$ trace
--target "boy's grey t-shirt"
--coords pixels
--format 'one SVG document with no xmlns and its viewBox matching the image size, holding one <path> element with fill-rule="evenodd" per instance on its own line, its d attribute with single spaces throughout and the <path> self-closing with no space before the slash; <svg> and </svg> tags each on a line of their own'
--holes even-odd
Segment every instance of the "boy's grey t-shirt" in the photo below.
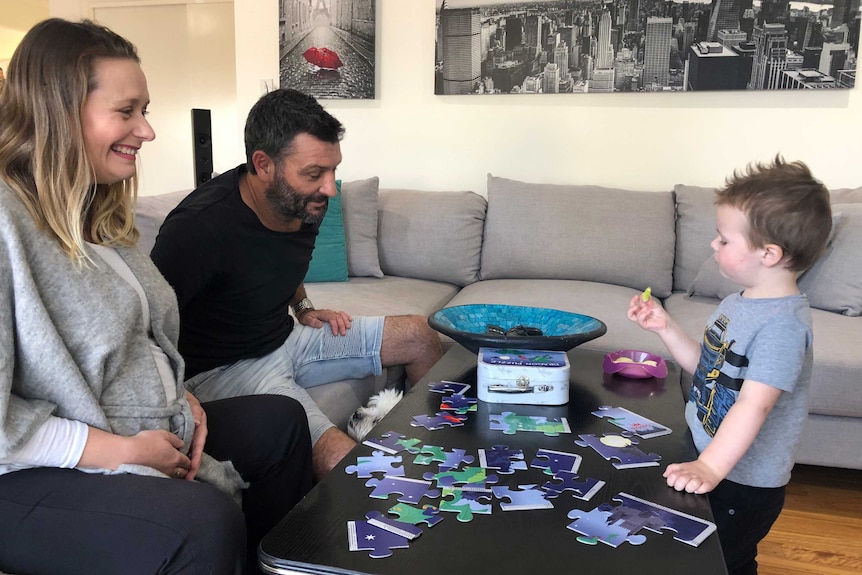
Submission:
<svg viewBox="0 0 862 575">
<path fill-rule="evenodd" d="M 699 364 L 695 372 L 685 415 L 699 453 L 706 448 L 738 395 L 744 380 L 752 380 L 781 389 L 783 393 L 764 423 L 753 444 L 727 477 L 730 481 L 754 487 L 779 487 L 788 483 L 795 456 L 795 451 L 807 414 L 807 405 L 813 360 L 811 315 L 806 295 L 797 295 L 779 298 L 749 299 L 736 292 L 723 300 L 708 321 L 704 334 Z"/>
</svg>

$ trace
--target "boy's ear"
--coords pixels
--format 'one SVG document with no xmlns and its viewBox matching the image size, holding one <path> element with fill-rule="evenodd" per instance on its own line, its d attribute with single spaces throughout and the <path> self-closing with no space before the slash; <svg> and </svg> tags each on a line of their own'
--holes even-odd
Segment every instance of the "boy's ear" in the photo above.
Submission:
<svg viewBox="0 0 862 575">
<path fill-rule="evenodd" d="M 772 267 L 781 263 L 784 258 L 784 252 L 782 248 L 776 244 L 768 244 L 763 248 L 764 252 L 762 259 L 763 264 L 767 267 Z"/>
</svg>

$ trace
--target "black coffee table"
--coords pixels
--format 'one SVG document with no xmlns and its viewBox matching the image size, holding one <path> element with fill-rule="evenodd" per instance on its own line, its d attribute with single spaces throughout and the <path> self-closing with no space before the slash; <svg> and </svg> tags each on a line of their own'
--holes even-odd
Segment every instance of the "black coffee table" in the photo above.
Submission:
<svg viewBox="0 0 862 575">
<path fill-rule="evenodd" d="M 478 403 L 478 411 L 470 413 L 464 426 L 432 431 L 410 425 L 414 415 L 437 413 L 442 396 L 428 391 L 428 381 L 453 380 L 472 384 L 467 394 L 475 397 L 476 356 L 456 344 L 368 436 L 374 437 L 391 430 L 422 441 L 418 444 L 464 449 L 478 461 L 478 449 L 500 444 L 523 450 L 528 467 L 540 448 L 575 453 L 582 456 L 578 477 L 603 479 L 607 484 L 587 502 L 573 497 L 566 491 L 553 501 L 554 509 L 502 511 L 498 500 L 492 501 L 492 515 L 475 515 L 470 523 L 457 521 L 455 513 L 440 511 L 441 521 L 431 529 L 421 523 L 422 535 L 387 558 L 370 558 L 367 551 L 349 551 L 347 522 L 364 520 L 367 512 L 376 510 L 393 519 L 386 511 L 397 503 L 397 494 L 385 499 L 370 498 L 371 486 L 344 470 L 361 456 L 371 456 L 373 449 L 359 444 L 326 479 L 316 486 L 261 542 L 260 559 L 266 573 L 376 574 L 509 573 L 629 573 L 667 575 L 681 573 L 726 575 L 718 537 L 714 532 L 696 548 L 675 540 L 671 532 L 640 531 L 647 539 L 641 546 L 625 542 L 615 548 L 604 544 L 588 545 L 578 541 L 579 534 L 569 529 L 568 513 L 574 509 L 589 511 L 621 492 L 712 522 L 707 497 L 675 492 L 660 475 L 668 463 L 693 459 L 695 451 L 683 417 L 684 401 L 678 384 L 679 368 L 671 363 L 666 379 L 632 380 L 602 374 L 602 354 L 574 349 L 569 355 L 571 363 L 570 403 L 562 406 L 542 406 Z M 672 428 L 670 435 L 641 440 L 641 449 L 662 455 L 661 466 L 618 470 L 591 449 L 573 444 L 579 434 L 621 433 L 618 427 L 590 413 L 603 405 L 624 407 Z M 506 411 L 524 415 L 567 418 L 573 433 L 550 437 L 538 432 L 519 432 L 511 436 L 489 428 L 489 415 Z M 499 475 L 499 485 L 543 484 L 551 479 L 539 469 L 529 468 L 510 475 Z M 399 454 L 407 476 L 421 479 L 424 472 L 436 470 L 436 463 L 429 466 L 413 464 L 414 455 L 404 451 Z M 438 505 L 439 500 L 425 498 L 419 503 Z"/>
</svg>

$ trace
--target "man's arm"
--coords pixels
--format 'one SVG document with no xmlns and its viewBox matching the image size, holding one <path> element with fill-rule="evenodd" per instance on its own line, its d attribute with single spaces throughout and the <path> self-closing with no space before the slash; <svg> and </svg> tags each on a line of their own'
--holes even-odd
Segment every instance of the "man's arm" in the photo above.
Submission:
<svg viewBox="0 0 862 575">
<path fill-rule="evenodd" d="M 664 473 L 668 485 L 679 491 L 701 494 L 711 491 L 724 479 L 752 445 L 768 415 L 777 402 L 783 392 L 779 389 L 756 381 L 745 380 L 735 403 L 728 411 L 711 442 L 695 461 L 669 465 Z"/>
</svg>

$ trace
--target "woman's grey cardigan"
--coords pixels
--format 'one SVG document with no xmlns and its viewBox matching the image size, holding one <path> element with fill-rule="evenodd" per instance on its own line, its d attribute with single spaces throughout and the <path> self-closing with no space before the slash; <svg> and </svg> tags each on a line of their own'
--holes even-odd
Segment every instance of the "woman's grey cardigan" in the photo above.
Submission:
<svg viewBox="0 0 862 575">
<path fill-rule="evenodd" d="M 170 360 L 177 381 L 175 397 L 170 401 L 159 375 L 144 326 L 140 295 L 92 250 L 88 253 L 97 266 L 76 268 L 51 235 L 39 229 L 17 196 L 0 180 L 0 458 L 21 447 L 51 414 L 124 436 L 132 436 L 142 430 L 165 429 L 179 435 L 188 450 L 195 425 L 182 385 L 184 364 L 177 348 L 179 319 L 175 295 L 148 256 L 133 248 L 116 249 L 142 286 L 148 301 L 153 336 Z M 217 462 L 206 455 L 197 479 L 215 484 L 236 497 L 244 483 L 229 462 Z M 163 474 L 148 467 L 128 465 L 117 471 L 155 475 Z"/>
</svg>

